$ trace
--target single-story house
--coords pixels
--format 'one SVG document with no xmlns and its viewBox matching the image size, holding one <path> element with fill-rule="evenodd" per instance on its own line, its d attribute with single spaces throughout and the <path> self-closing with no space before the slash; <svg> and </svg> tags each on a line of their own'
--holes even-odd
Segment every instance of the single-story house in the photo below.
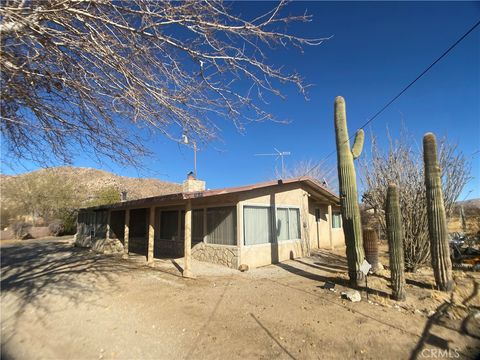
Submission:
<svg viewBox="0 0 480 360">
<path fill-rule="evenodd" d="M 82 209 L 79 213 L 76 240 L 77 244 L 100 249 L 114 242 L 117 250 L 144 255 L 151 264 L 154 258 L 183 257 L 220 264 L 236 269 L 242 264 L 257 267 L 308 255 L 311 249 L 344 246 L 339 197 L 319 184 L 316 180 L 306 177 L 264 182 L 251 185 L 214 190 L 205 190 L 205 183 L 189 175 L 183 186 L 183 192 Z"/>
</svg>

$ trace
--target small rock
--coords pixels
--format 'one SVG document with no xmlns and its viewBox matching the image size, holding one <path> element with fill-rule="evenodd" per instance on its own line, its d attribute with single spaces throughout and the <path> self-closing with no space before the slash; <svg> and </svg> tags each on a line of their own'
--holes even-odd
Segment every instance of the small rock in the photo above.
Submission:
<svg viewBox="0 0 480 360">
<path fill-rule="evenodd" d="M 361 301 L 361 296 L 359 292 L 360 291 L 354 290 L 348 290 L 350 291 L 342 292 L 342 297 L 348 299 L 353 302 L 357 302 Z"/>
</svg>

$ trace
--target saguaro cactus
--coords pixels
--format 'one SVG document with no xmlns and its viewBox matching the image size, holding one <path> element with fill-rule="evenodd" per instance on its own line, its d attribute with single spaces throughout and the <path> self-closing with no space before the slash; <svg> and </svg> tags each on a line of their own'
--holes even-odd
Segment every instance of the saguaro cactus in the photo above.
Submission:
<svg viewBox="0 0 480 360">
<path fill-rule="evenodd" d="M 344 97 L 337 96 L 335 100 L 335 123 L 338 169 L 339 185 L 342 215 L 346 246 L 349 276 L 351 284 L 355 286 L 363 284 L 364 278 L 364 274 L 359 270 L 360 266 L 364 259 L 364 254 L 362 234 L 361 221 L 358 200 L 355 169 L 353 160 L 357 158 L 361 153 L 363 147 L 364 137 L 364 132 L 360 129 L 357 133 L 351 150 L 346 120 L 346 109 Z"/>
<path fill-rule="evenodd" d="M 452 276 L 452 266 L 448 241 L 448 237 L 446 215 L 443 198 L 440 168 L 438 164 L 436 139 L 434 133 L 426 133 L 423 139 L 424 163 L 425 180 L 427 204 L 428 224 L 429 231 L 431 259 L 436 283 L 438 287 L 441 291 L 449 291 L 453 290 L 454 284 Z"/>
<path fill-rule="evenodd" d="M 405 288 L 404 261 L 404 254 L 403 249 L 404 235 L 400 210 L 399 199 L 397 187 L 395 184 L 389 184 L 387 193 L 386 212 L 387 237 L 388 239 L 390 264 L 392 291 L 392 299 L 403 301 L 406 297 Z"/>
</svg>

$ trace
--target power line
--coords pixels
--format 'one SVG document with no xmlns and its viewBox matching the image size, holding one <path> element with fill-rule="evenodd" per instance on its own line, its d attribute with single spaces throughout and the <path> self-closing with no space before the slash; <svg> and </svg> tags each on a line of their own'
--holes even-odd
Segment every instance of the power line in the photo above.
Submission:
<svg viewBox="0 0 480 360">
<path fill-rule="evenodd" d="M 480 19 L 465 33 L 424 70 L 412 81 L 405 87 L 394 97 L 385 105 L 379 110 L 367 121 L 360 127 L 357 130 L 363 129 L 372 122 L 381 114 L 416 82 L 421 78 L 442 59 L 462 41 L 476 28 L 480 25 Z M 308 175 L 312 171 L 318 167 L 334 154 L 338 151 L 336 149 L 331 152 L 317 164 L 305 173 L 302 177 Z M 344 143 L 348 142 L 352 139 L 349 137 Z"/>
</svg>

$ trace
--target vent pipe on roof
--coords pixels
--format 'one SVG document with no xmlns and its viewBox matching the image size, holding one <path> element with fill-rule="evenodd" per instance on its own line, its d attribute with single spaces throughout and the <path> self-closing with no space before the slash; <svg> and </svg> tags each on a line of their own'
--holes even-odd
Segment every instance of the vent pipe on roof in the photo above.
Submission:
<svg viewBox="0 0 480 360">
<path fill-rule="evenodd" d="M 127 191 L 122 191 L 121 194 L 121 201 L 123 202 L 127 201 Z"/>
</svg>

